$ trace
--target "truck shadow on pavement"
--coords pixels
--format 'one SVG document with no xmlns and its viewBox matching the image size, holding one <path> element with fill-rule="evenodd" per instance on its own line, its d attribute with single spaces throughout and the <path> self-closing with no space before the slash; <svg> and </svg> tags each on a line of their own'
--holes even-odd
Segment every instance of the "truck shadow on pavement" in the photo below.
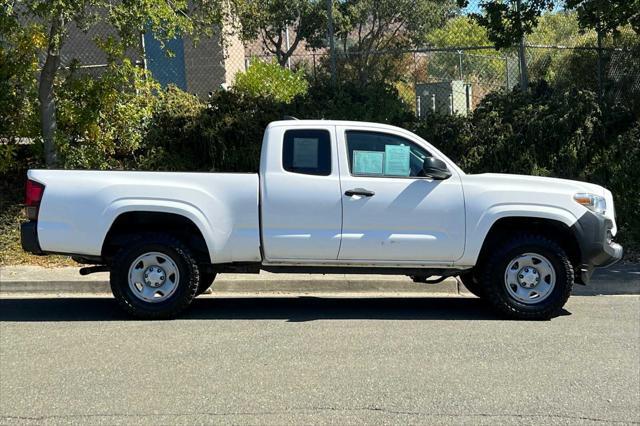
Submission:
<svg viewBox="0 0 640 426">
<path fill-rule="evenodd" d="M 195 300 L 189 309 L 179 316 L 177 320 L 284 320 L 290 322 L 301 322 L 321 320 L 504 320 L 480 299 L 474 298 L 395 297 L 391 298 L 341 298 L 300 296 L 295 297 L 203 297 Z M 98 298 L 22 298 L 0 299 L 0 322 L 45 322 L 68 321 L 129 321 L 134 320 L 119 309 L 114 299 L 102 297 Z M 571 315 L 564 310 L 558 316 Z"/>
</svg>

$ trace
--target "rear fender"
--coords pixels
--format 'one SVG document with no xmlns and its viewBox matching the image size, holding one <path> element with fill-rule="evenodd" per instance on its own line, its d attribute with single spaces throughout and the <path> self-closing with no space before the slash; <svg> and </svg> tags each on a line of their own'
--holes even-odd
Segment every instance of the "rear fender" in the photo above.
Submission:
<svg viewBox="0 0 640 426">
<path fill-rule="evenodd" d="M 131 198 L 124 198 L 115 201 L 109 205 L 103 212 L 104 222 L 109 226 L 101 232 L 103 236 L 102 245 L 104 244 L 104 239 L 112 225 L 120 215 L 130 212 L 148 212 L 169 213 L 182 216 L 192 221 L 199 230 L 204 238 L 209 253 L 209 257 L 212 262 L 216 251 L 216 241 L 223 241 L 226 237 L 225 233 L 214 229 L 207 220 L 203 212 L 195 206 L 184 202 L 169 200 L 141 199 Z"/>
</svg>

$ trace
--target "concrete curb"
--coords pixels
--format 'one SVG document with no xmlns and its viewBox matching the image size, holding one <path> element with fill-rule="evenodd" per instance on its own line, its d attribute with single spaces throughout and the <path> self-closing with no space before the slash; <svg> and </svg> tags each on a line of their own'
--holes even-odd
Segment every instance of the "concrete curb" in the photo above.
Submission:
<svg viewBox="0 0 640 426">
<path fill-rule="evenodd" d="M 435 294 L 454 295 L 469 294 L 463 285 L 453 277 L 438 284 L 415 284 L 408 277 L 375 275 L 348 275 L 272 274 L 263 272 L 258 275 L 248 274 L 222 274 L 216 279 L 213 289 L 213 294 L 258 293 L 271 294 L 296 293 L 309 294 L 359 294 L 388 292 L 398 294 Z M 79 276 L 77 268 L 45 268 L 29 266 L 0 267 L 0 296 L 10 296 L 32 294 L 109 294 L 110 290 L 107 273 L 99 273 L 86 276 Z M 576 285 L 573 293 L 577 295 L 595 295 L 640 294 L 640 267 L 636 265 L 622 265 L 606 270 L 598 270 L 589 286 Z"/>
<path fill-rule="evenodd" d="M 403 276 L 321 274 L 277 274 L 262 272 L 258 274 L 219 274 L 212 289 L 216 293 L 361 293 L 392 291 L 398 293 L 436 293 L 459 294 L 458 281 L 452 278 L 437 285 L 418 284 Z M 108 273 L 98 273 L 85 276 L 79 275 L 78 268 L 71 267 L 59 268 L 46 268 L 30 266 L 13 266 L 0 268 L 0 294 L 34 293 L 89 294 L 99 294 L 110 293 Z"/>
</svg>

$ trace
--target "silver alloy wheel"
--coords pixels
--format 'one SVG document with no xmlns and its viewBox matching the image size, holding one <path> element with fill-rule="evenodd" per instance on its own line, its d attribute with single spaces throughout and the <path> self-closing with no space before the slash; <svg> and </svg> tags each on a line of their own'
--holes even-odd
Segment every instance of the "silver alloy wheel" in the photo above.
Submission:
<svg viewBox="0 0 640 426">
<path fill-rule="evenodd" d="M 128 280 L 129 287 L 134 295 L 141 300 L 146 302 L 153 303 L 161 302 L 169 298 L 177 289 L 180 277 L 178 268 L 175 262 L 168 255 L 158 252 L 148 252 L 138 257 L 131 265 L 129 269 Z"/>
<path fill-rule="evenodd" d="M 504 283 L 509 295 L 518 301 L 527 304 L 537 304 L 549 297 L 555 287 L 556 279 L 555 270 L 550 261 L 545 257 L 535 253 L 524 253 L 516 257 L 510 261 L 506 269 L 504 277 Z"/>
</svg>

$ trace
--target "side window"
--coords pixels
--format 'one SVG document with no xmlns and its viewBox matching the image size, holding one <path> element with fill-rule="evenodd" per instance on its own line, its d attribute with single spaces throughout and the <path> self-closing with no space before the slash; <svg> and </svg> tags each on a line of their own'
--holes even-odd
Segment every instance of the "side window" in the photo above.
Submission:
<svg viewBox="0 0 640 426">
<path fill-rule="evenodd" d="M 406 177 L 418 177 L 423 176 L 423 163 L 425 158 L 432 155 L 416 144 L 404 138 L 390 134 L 366 131 L 346 131 L 346 137 L 350 171 L 353 176 Z"/>
<path fill-rule="evenodd" d="M 284 135 L 282 160 L 284 169 L 290 172 L 296 173 L 327 176 L 331 174 L 331 141 L 330 134 L 327 130 L 297 129 L 295 130 L 287 130 Z"/>
</svg>

